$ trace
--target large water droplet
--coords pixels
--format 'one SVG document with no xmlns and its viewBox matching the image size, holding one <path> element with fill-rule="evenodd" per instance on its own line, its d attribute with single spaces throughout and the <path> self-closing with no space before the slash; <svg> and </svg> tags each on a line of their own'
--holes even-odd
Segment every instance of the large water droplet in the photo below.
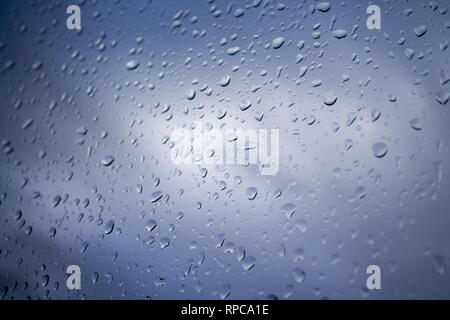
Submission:
<svg viewBox="0 0 450 320">
<path fill-rule="evenodd" d="M 169 246 L 170 245 L 170 241 L 169 238 L 165 237 L 164 237 L 160 239 L 160 248 L 163 249 Z"/>
<path fill-rule="evenodd" d="M 283 37 L 278 37 L 274 39 L 273 39 L 272 43 L 272 47 L 275 49 L 277 49 L 281 47 L 284 43 L 284 41 L 285 41 Z"/>
<path fill-rule="evenodd" d="M 427 31 L 427 26 L 425 25 L 420 25 L 414 28 L 414 32 L 417 37 L 422 37 Z"/>
<path fill-rule="evenodd" d="M 155 220 L 151 219 L 146 222 L 145 227 L 147 231 L 147 232 L 151 232 L 157 225 L 157 222 Z"/>
<path fill-rule="evenodd" d="M 333 34 L 335 38 L 340 39 L 344 38 L 348 35 L 347 34 L 346 30 L 341 29 L 337 29 L 333 31 Z"/>
<path fill-rule="evenodd" d="M 258 190 L 254 187 L 249 187 L 247 190 L 247 198 L 250 200 L 254 200 L 256 197 L 258 193 Z"/>
<path fill-rule="evenodd" d="M 114 229 L 115 224 L 114 220 L 110 220 L 105 226 L 104 233 L 107 234 L 107 235 L 112 233 Z"/>
<path fill-rule="evenodd" d="M 105 166 L 109 166 L 115 161 L 114 157 L 113 157 L 109 155 L 108 155 L 104 157 L 103 157 L 101 161 L 101 163 Z"/>
<path fill-rule="evenodd" d="M 316 9 L 322 12 L 326 12 L 330 10 L 331 6 L 329 2 L 321 2 L 316 5 Z"/>
<path fill-rule="evenodd" d="M 129 70 L 134 70 L 138 67 L 140 63 L 134 60 L 131 60 L 126 63 L 126 68 Z"/>
<path fill-rule="evenodd" d="M 247 271 L 251 269 L 255 266 L 256 262 L 256 259 L 250 256 L 248 256 L 241 260 L 241 265 L 243 268 L 243 269 Z"/>
<path fill-rule="evenodd" d="M 412 129 L 419 131 L 422 129 L 422 125 L 419 119 L 415 118 L 410 121 L 410 125 Z"/>
<path fill-rule="evenodd" d="M 158 191 L 153 192 L 152 194 L 151 201 L 152 203 L 156 202 L 162 198 L 163 194 L 163 192 L 162 192 L 158 190 Z"/>
<path fill-rule="evenodd" d="M 378 158 L 382 158 L 387 154 L 388 150 L 388 149 L 387 145 L 383 142 L 379 142 L 374 144 L 373 143 L 372 149 L 374 156 Z"/>
</svg>

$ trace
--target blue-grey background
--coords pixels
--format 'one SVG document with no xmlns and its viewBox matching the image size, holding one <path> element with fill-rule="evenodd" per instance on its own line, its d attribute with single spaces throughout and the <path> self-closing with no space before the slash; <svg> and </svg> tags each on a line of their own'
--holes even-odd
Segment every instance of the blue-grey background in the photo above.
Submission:
<svg viewBox="0 0 450 320">
<path fill-rule="evenodd" d="M 450 188 L 449 39 L 450 17 L 448 1 L 331 1 L 329 11 L 314 10 L 320 1 L 278 1 L 264 0 L 224 1 L 184 0 L 174 1 L 102 0 L 44 1 L 2 0 L 0 8 L 0 142 L 0 297 L 6 299 L 364 299 L 450 298 Z M 185 126 L 189 128 L 197 119 L 214 128 L 280 128 L 280 170 L 276 176 L 261 176 L 257 166 L 174 165 L 170 159 L 172 130 Z M 66 8 L 73 3 L 81 6 L 82 32 L 66 29 Z M 381 290 L 366 290 L 366 266 L 379 264 L 382 274 Z M 66 267 L 79 264 L 82 274 L 82 290 L 66 289 Z M 381 6 L 381 30 L 366 29 L 366 9 L 371 3 Z M 374 156 L 373 145 L 384 142 L 388 153 L 380 159 Z M 271 42 L 278 37 L 285 38 L 282 47 L 274 49 Z M 336 39 L 334 29 L 346 30 L 346 38 Z M 323 103 L 330 94 L 338 98 L 332 106 Z M 250 201 L 247 189 L 257 188 L 257 197 Z M 150 219 L 158 224 L 150 233 L 146 230 Z M 140 63 L 133 71 L 126 67 L 131 60 Z M 220 86 L 220 80 L 229 75 L 229 86 Z M 238 106 L 251 101 L 251 107 L 243 112 Z M 240 47 L 236 55 L 227 54 L 229 48 Z M 195 90 L 195 98 L 189 101 L 187 91 Z M 296 209 L 290 218 L 282 211 Z M 309 68 L 302 77 L 300 67 Z"/>
</svg>

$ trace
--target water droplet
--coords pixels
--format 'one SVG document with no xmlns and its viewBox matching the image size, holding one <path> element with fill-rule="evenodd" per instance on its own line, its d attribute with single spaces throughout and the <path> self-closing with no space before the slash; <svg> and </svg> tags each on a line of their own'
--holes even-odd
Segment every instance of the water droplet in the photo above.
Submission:
<svg viewBox="0 0 450 320">
<path fill-rule="evenodd" d="M 383 142 L 379 142 L 374 144 L 373 143 L 372 149 L 373 153 L 376 158 L 382 158 L 387 154 L 388 150 L 388 149 L 387 145 Z"/>
<path fill-rule="evenodd" d="M 293 274 L 294 278 L 297 283 L 301 283 L 305 280 L 306 274 L 304 271 L 304 270 L 299 267 L 298 267 L 294 269 Z"/>
<path fill-rule="evenodd" d="M 55 227 L 51 227 L 49 231 L 49 237 L 55 237 L 56 233 L 56 229 Z"/>
<path fill-rule="evenodd" d="M 371 118 L 372 122 L 373 122 L 377 121 L 380 117 L 381 115 L 381 111 L 377 109 L 374 109 L 371 114 Z"/>
<path fill-rule="evenodd" d="M 330 10 L 331 6 L 329 2 L 321 2 L 316 5 L 316 9 L 322 12 L 326 12 Z"/>
<path fill-rule="evenodd" d="M 411 128 L 418 131 L 422 130 L 422 125 L 419 119 L 415 118 L 411 120 L 410 123 Z"/>
<path fill-rule="evenodd" d="M 114 220 L 110 220 L 105 226 L 104 233 L 108 235 L 113 232 L 115 224 Z"/>
<path fill-rule="evenodd" d="M 114 157 L 113 157 L 109 155 L 105 156 L 101 161 L 102 165 L 108 167 L 106 166 L 110 166 L 115 160 Z"/>
<path fill-rule="evenodd" d="M 160 248 L 163 249 L 169 246 L 170 245 L 170 241 L 169 238 L 165 237 L 164 237 L 160 239 Z"/>
<path fill-rule="evenodd" d="M 239 8 L 235 10 L 234 15 L 236 17 L 240 17 L 244 15 L 245 11 L 244 9 L 240 8 Z"/>
<path fill-rule="evenodd" d="M 287 203 L 281 206 L 282 213 L 287 217 L 285 218 L 291 218 L 294 213 L 296 209 L 296 205 L 292 203 Z"/>
<path fill-rule="evenodd" d="M 126 63 L 126 68 L 129 70 L 134 70 L 138 67 L 140 63 L 134 60 L 131 60 Z"/>
<path fill-rule="evenodd" d="M 420 25 L 414 28 L 414 32 L 417 37 L 422 37 L 427 31 L 427 26 L 425 25 Z"/>
<path fill-rule="evenodd" d="M 151 232 L 157 225 L 157 222 L 156 221 L 151 219 L 146 222 L 145 227 L 147 231 L 147 232 Z"/>
<path fill-rule="evenodd" d="M 208 172 L 209 171 L 205 168 L 201 168 L 200 170 L 200 174 L 202 178 L 205 178 L 207 176 Z"/>
<path fill-rule="evenodd" d="M 229 284 L 226 284 L 222 285 L 218 292 L 220 299 L 226 299 L 231 293 L 231 285 Z"/>
<path fill-rule="evenodd" d="M 256 197 L 258 193 L 258 190 L 254 187 L 249 187 L 247 190 L 247 198 L 250 200 L 254 200 Z"/>
<path fill-rule="evenodd" d="M 57 207 L 60 202 L 62 199 L 63 198 L 59 195 L 58 195 L 54 197 L 52 203 L 53 207 Z"/>
<path fill-rule="evenodd" d="M 299 229 L 300 233 L 301 231 L 302 233 L 307 231 L 307 222 L 303 219 L 299 219 L 295 222 L 295 226 Z"/>
<path fill-rule="evenodd" d="M 92 274 L 91 280 L 93 284 L 96 284 L 98 280 L 99 276 L 99 273 L 95 272 Z"/>
<path fill-rule="evenodd" d="M 229 76 L 224 76 L 220 81 L 220 86 L 225 87 L 229 85 L 230 81 L 231 80 Z"/>
<path fill-rule="evenodd" d="M 284 43 L 284 41 L 285 41 L 283 37 L 278 37 L 274 39 L 273 39 L 272 43 L 272 47 L 275 49 L 277 49 L 281 47 Z"/>
<path fill-rule="evenodd" d="M 307 124 L 310 125 L 314 124 L 316 120 L 317 119 L 313 116 L 308 116 L 306 119 Z"/>
<path fill-rule="evenodd" d="M 44 288 L 45 287 L 48 285 L 49 281 L 49 275 L 43 275 L 41 280 L 41 284 Z"/>
<path fill-rule="evenodd" d="M 335 38 L 340 39 L 344 38 L 348 35 L 347 34 L 346 30 L 341 29 L 337 29 L 333 31 L 333 34 Z"/>
<path fill-rule="evenodd" d="M 243 269 L 247 271 L 251 269 L 255 266 L 256 262 L 256 259 L 250 256 L 248 256 L 241 260 L 241 265 L 243 268 Z"/>
<path fill-rule="evenodd" d="M 16 221 L 21 219 L 22 215 L 22 211 L 21 210 L 17 210 L 15 214 L 15 219 Z"/>
<path fill-rule="evenodd" d="M 395 95 L 391 94 L 389 94 L 388 99 L 390 102 L 395 102 L 397 101 L 397 97 Z"/>
<path fill-rule="evenodd" d="M 187 97 L 189 100 L 193 100 L 196 94 L 196 91 L 194 89 L 190 89 L 187 93 Z"/>
<path fill-rule="evenodd" d="M 43 64 L 43 62 L 41 61 L 37 61 L 33 63 L 32 67 L 33 71 L 36 71 L 42 68 Z"/>
<path fill-rule="evenodd" d="M 22 128 L 24 129 L 28 129 L 33 124 L 33 120 L 32 119 L 28 119 L 23 123 Z"/>
<path fill-rule="evenodd" d="M 337 100 L 337 95 L 333 92 L 328 92 L 324 97 L 324 102 L 327 106 L 331 106 L 335 104 Z"/>
<path fill-rule="evenodd" d="M 163 194 L 163 192 L 162 192 L 158 190 L 158 191 L 153 192 L 152 194 L 151 201 L 152 203 L 156 202 L 162 198 Z"/>
<path fill-rule="evenodd" d="M 240 51 L 240 49 L 237 45 L 236 47 L 231 47 L 227 49 L 227 54 L 232 56 L 236 54 Z"/>
<path fill-rule="evenodd" d="M 149 235 L 145 241 L 145 244 L 149 245 L 154 243 L 155 239 L 156 240 L 154 236 L 150 235 Z"/>
<path fill-rule="evenodd" d="M 433 256 L 432 265 L 434 270 L 437 274 L 442 276 L 445 274 L 446 270 L 446 266 L 445 257 L 441 255 L 437 254 Z"/>
<path fill-rule="evenodd" d="M 241 102 L 239 105 L 241 111 L 244 111 L 248 109 L 252 106 L 252 103 L 248 100 Z"/>
<path fill-rule="evenodd" d="M 301 77 L 305 76 L 306 73 L 308 69 L 307 66 L 300 66 L 299 71 L 299 77 Z"/>
</svg>

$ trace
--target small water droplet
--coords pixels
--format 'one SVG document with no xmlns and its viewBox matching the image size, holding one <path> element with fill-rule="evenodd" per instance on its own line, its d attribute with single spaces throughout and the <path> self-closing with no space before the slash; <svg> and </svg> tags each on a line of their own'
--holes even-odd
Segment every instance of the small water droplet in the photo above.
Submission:
<svg viewBox="0 0 450 320">
<path fill-rule="evenodd" d="M 282 213 L 288 218 L 291 218 L 294 213 L 296 209 L 296 205 L 292 203 L 287 203 L 281 206 Z"/>
<path fill-rule="evenodd" d="M 305 280 L 306 274 L 303 269 L 302 269 L 299 267 L 296 268 L 295 268 L 293 272 L 294 278 L 297 283 L 301 283 Z"/>
</svg>

